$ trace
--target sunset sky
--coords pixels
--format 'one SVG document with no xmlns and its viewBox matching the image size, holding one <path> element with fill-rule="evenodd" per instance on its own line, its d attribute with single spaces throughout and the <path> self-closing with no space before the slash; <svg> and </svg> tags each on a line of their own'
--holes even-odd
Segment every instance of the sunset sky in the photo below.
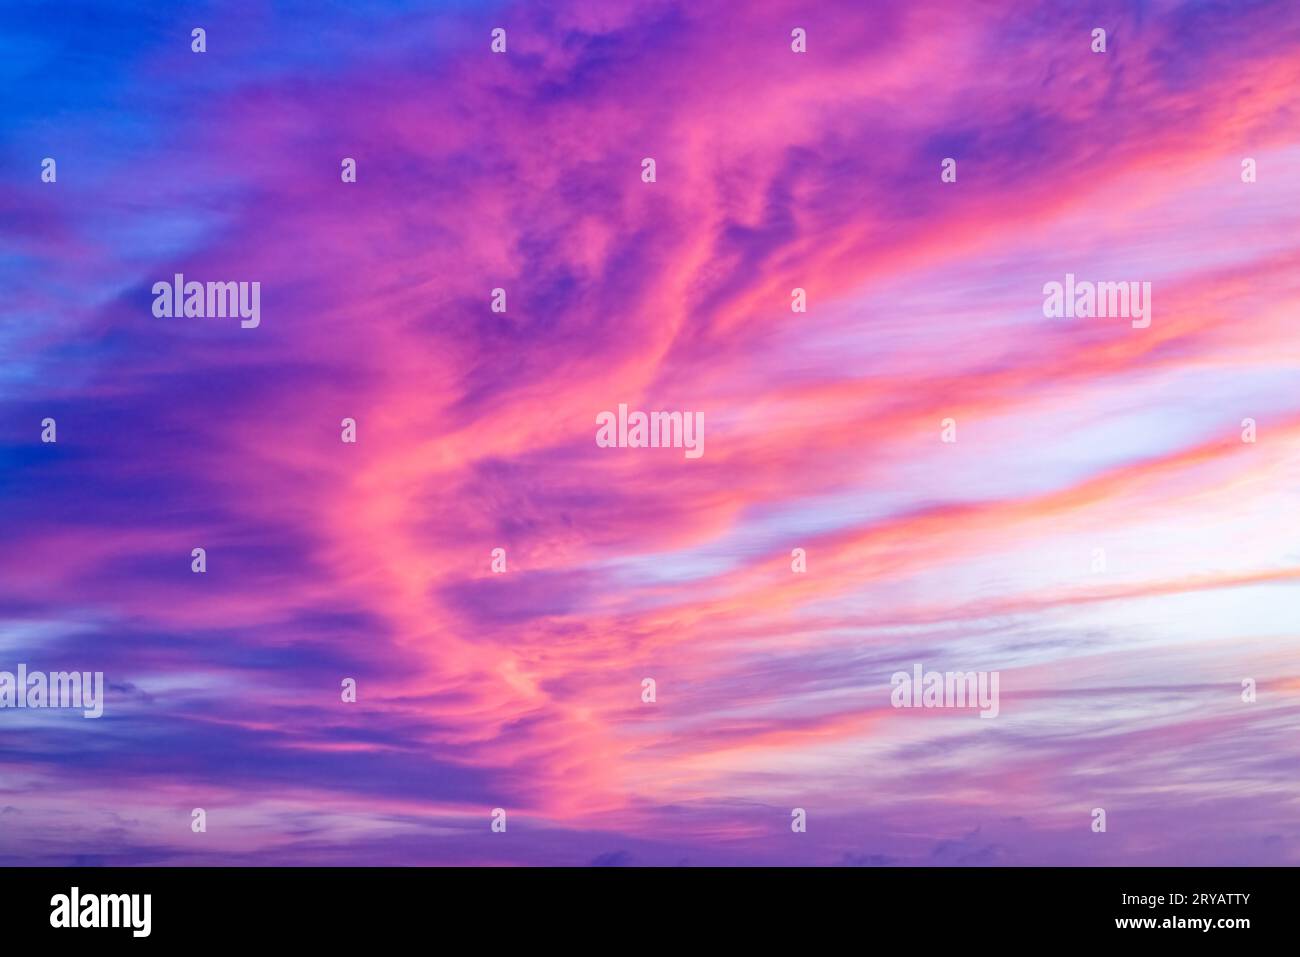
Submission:
<svg viewBox="0 0 1300 957">
<path fill-rule="evenodd" d="M 103 671 L 109 688 L 102 719 L 66 710 L 0 710 L 0 864 L 1300 865 L 1300 6 L 1279 2 L 601 0 L 517 3 L 240 0 L 220 3 L 5 4 L 0 27 L 0 669 Z M 1000 673 L 1000 713 L 891 707 L 890 675 L 914 667 Z M 596 416 L 619 407 L 702 412 L 706 451 L 597 447 Z M 1079 280 L 1152 283 L 1152 320 L 1044 317 L 1044 285 Z M 186 280 L 261 282 L 261 320 L 154 316 L 152 286 Z"/>
</svg>

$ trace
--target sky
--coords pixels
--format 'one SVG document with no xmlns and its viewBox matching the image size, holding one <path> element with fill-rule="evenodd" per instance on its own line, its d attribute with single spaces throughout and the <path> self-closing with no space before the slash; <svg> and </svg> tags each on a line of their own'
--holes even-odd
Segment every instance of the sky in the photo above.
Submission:
<svg viewBox="0 0 1300 957">
<path fill-rule="evenodd" d="M 67 709 L 0 709 L 0 863 L 11 865 L 1295 865 L 1300 859 L 1300 7 L 1280 2 L 827 2 L 623 0 L 512 3 L 296 2 L 18 4 L 0 9 L 0 667 L 104 672 L 104 716 Z M 705 449 L 601 447 L 596 418 L 621 406 L 702 415 Z M 914 669 L 998 674 L 999 710 L 894 707 L 891 676 Z M 180 273 L 189 281 L 260 282 L 260 319 L 155 315 L 153 286 Z M 1151 283 L 1148 327 L 1122 316 L 1048 317 L 1044 285 L 1081 281 Z"/>
</svg>

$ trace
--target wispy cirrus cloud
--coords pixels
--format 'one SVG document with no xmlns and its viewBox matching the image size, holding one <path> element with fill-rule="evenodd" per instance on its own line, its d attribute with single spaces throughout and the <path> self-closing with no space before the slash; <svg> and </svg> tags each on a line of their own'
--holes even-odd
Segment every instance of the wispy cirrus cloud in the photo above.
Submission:
<svg viewBox="0 0 1300 957">
<path fill-rule="evenodd" d="M 1294 111 L 1300 20 L 1282 3 L 980 6 L 623 3 L 233 7 L 205 16 L 210 52 L 189 52 L 190 15 L 136 6 L 53 24 L 17 18 L 0 144 L 5 369 L 0 370 L 0 660 L 104 669 L 112 686 L 103 720 L 0 713 L 0 803 L 24 822 L 0 840 L 0 859 L 14 863 L 1099 864 L 1294 863 L 1297 569 L 1296 230 L 1300 172 Z M 890 708 L 889 676 L 914 664 L 1003 673 L 1000 718 Z M 596 447 L 593 416 L 618 404 L 704 412 L 707 454 Z M 1065 275 L 1153 282 L 1154 322 L 1044 319 L 1041 288 Z M 179 272 L 194 280 L 260 280 L 263 323 L 153 317 L 150 288 Z M 509 54 L 489 53 L 489 29 L 508 28 Z M 1110 31 L 1104 57 L 1087 49 L 1095 25 Z M 496 806 L 511 814 L 507 836 L 487 829 Z M 808 29 L 809 53 L 790 52 L 791 27 Z M 59 159 L 58 184 L 38 180 L 45 155 Z M 43 417 L 58 420 L 58 444 L 38 442 Z M 940 183 L 940 159 L 958 158 L 958 182 Z M 790 832 L 791 808 L 808 809 L 808 833 Z M 191 808 L 209 810 L 208 832 L 190 832 Z M 342 157 L 358 160 L 357 183 L 339 182 Z M 357 419 L 358 443 L 338 441 L 343 417 Z M 1095 806 L 1111 815 L 1105 836 L 1088 827 Z M 809 312 L 791 313 L 792 288 L 808 290 Z M 340 702 L 341 678 L 357 679 L 358 702 Z M 190 572 L 191 548 L 207 549 L 207 573 Z M 1257 159 L 1258 182 L 1240 181 L 1242 158 Z M 806 549 L 807 573 L 791 572 L 791 549 Z"/>
</svg>

